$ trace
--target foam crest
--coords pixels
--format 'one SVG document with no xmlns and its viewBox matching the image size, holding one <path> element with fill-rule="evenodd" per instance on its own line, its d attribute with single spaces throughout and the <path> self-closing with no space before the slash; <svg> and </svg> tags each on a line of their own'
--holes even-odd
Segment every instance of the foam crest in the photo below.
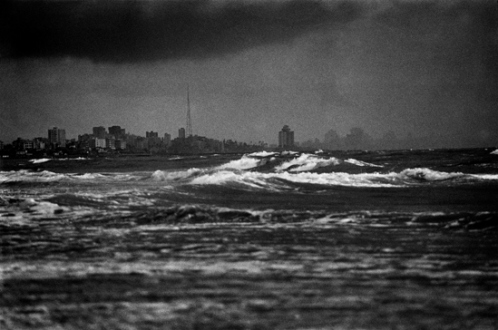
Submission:
<svg viewBox="0 0 498 330">
<path fill-rule="evenodd" d="M 490 154 L 494 155 L 498 155 L 498 149 L 495 150 L 490 153 Z"/>
<path fill-rule="evenodd" d="M 222 169 L 220 170 L 227 169 L 242 170 L 249 169 L 262 165 L 266 162 L 264 159 L 253 158 L 245 155 L 240 158 L 241 159 L 231 161 L 228 163 L 219 166 L 217 169 Z"/>
<path fill-rule="evenodd" d="M 378 167 L 382 168 L 383 166 L 370 163 L 358 160 L 351 158 L 348 159 L 344 161 L 344 162 L 358 166 L 365 167 L 363 166 L 374 167 Z"/>
<path fill-rule="evenodd" d="M 405 179 L 414 179 L 418 181 L 440 181 L 449 180 L 457 178 L 462 178 L 466 176 L 464 173 L 458 172 L 442 172 L 433 170 L 426 168 L 411 168 L 403 170 L 400 174 L 400 178 Z"/>
<path fill-rule="evenodd" d="M 196 185 L 225 185 L 231 183 L 236 183 L 246 185 L 251 187 L 256 188 L 272 189 L 274 185 L 268 182 L 268 178 L 272 178 L 266 174 L 255 172 L 249 172 L 237 173 L 230 171 L 225 170 L 205 175 L 203 175 L 193 179 L 190 183 Z"/>
<path fill-rule="evenodd" d="M 255 152 L 247 155 L 247 156 L 252 157 L 266 157 L 273 156 L 277 153 L 274 152 L 262 151 L 260 152 Z"/>
<path fill-rule="evenodd" d="M 55 173 L 50 171 L 32 172 L 25 170 L 19 170 L 21 171 L 0 172 L 0 183 L 25 182 L 48 182 L 59 181 L 67 178 L 67 175 Z"/>
<path fill-rule="evenodd" d="M 46 171 L 35 172 L 26 170 L 18 170 L 20 171 L 0 172 L 0 183 L 38 182 L 48 182 L 71 181 L 77 180 L 88 181 L 94 180 L 97 181 L 127 181 L 139 179 L 141 177 L 132 174 L 114 173 L 89 173 L 79 174 L 71 173 L 65 174 Z"/>
<path fill-rule="evenodd" d="M 302 154 L 300 156 L 275 167 L 275 171 L 283 171 L 288 170 L 292 172 L 297 172 L 310 171 L 322 167 L 333 165 L 337 165 L 341 162 L 337 159 L 332 157 L 330 158 L 321 158 L 314 155 L 308 154 Z"/>
<path fill-rule="evenodd" d="M 249 172 L 237 173 L 229 171 L 222 171 L 200 176 L 192 180 L 190 184 L 207 185 L 221 185 L 231 183 L 237 183 L 246 185 L 257 188 L 276 189 L 289 188 L 285 181 L 293 183 L 301 183 L 322 185 L 333 186 L 331 185 L 362 187 L 393 187 L 397 185 L 386 181 L 386 176 L 391 176 L 390 174 L 386 175 L 377 173 L 365 174 L 331 173 L 313 173 L 309 172 L 293 173 L 288 172 L 270 173 Z"/>
<path fill-rule="evenodd" d="M 184 179 L 185 179 L 204 173 L 204 170 L 202 170 L 198 168 L 192 168 L 185 171 L 174 171 L 170 172 L 159 170 L 157 170 L 151 174 L 151 178 L 156 181 L 178 181 Z"/>
<path fill-rule="evenodd" d="M 40 159 L 32 159 L 28 162 L 30 162 L 34 164 L 42 163 L 50 161 L 52 159 L 46 158 L 42 158 Z"/>
</svg>

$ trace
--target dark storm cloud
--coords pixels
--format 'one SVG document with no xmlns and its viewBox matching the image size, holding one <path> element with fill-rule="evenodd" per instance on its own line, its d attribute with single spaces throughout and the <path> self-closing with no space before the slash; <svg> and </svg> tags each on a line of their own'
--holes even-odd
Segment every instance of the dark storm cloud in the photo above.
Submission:
<svg viewBox="0 0 498 330">
<path fill-rule="evenodd" d="M 478 60 L 482 63 L 488 77 L 498 83 L 498 0 L 485 0 L 463 1 L 403 1 L 394 2 L 390 8 L 376 16 L 376 20 L 385 24 L 404 31 L 405 37 L 411 41 L 414 49 L 423 48 L 438 38 L 438 31 L 451 28 L 450 23 L 454 28 L 453 35 L 459 35 L 457 42 L 460 46 L 467 47 L 468 53 L 478 57 Z M 446 50 L 434 47 L 431 60 L 437 59 L 437 54 L 444 54 Z M 458 67 L 462 63 L 456 63 Z"/>
<path fill-rule="evenodd" d="M 176 58 L 203 58 L 225 54 L 265 44 L 288 41 L 319 26 L 350 21 L 362 14 L 358 3 L 349 1 L 326 3 L 315 1 L 258 1 L 254 2 L 236 1 L 115 1 L 53 1 L 2 1 L 0 7 L 2 26 L 0 45 L 1 57 L 8 58 L 66 57 L 87 58 L 94 61 L 117 62 L 137 62 Z"/>
</svg>

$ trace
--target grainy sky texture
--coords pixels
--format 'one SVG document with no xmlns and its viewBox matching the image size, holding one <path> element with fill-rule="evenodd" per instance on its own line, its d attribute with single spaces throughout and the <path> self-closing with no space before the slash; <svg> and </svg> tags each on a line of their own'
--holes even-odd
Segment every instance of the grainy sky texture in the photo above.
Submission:
<svg viewBox="0 0 498 330">
<path fill-rule="evenodd" d="M 352 127 L 360 127 L 375 138 L 392 129 L 400 139 L 407 135 L 431 137 L 435 147 L 498 146 L 498 2 L 489 0 L 361 1 L 345 0 L 304 1 L 144 0 L 82 1 L 74 0 L 16 1 L 2 0 L 0 4 L 0 140 L 9 142 L 18 137 L 30 138 L 47 135 L 47 128 L 54 126 L 65 128 L 69 138 L 91 131 L 92 127 L 119 125 L 131 133 L 142 135 L 151 130 L 177 137 L 178 128 L 185 126 L 187 83 L 190 89 L 194 133 L 218 139 L 276 142 L 278 132 L 286 123 L 294 130 L 297 142 L 323 136 L 330 128 L 345 136 Z"/>
</svg>

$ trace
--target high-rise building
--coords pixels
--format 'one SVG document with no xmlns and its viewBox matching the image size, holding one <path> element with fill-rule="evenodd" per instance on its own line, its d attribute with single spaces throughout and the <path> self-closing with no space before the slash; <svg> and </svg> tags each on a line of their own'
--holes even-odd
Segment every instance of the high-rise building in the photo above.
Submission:
<svg viewBox="0 0 498 330">
<path fill-rule="evenodd" d="M 123 138 L 124 137 L 126 133 L 125 134 L 125 129 L 120 127 L 121 126 L 112 126 L 108 128 L 108 131 L 111 136 L 112 135 L 117 139 Z"/>
<path fill-rule="evenodd" d="M 65 129 L 60 129 L 56 127 L 52 127 L 54 128 L 48 130 L 48 139 L 50 144 L 53 145 L 57 147 L 65 147 L 66 145 L 66 134 Z"/>
<path fill-rule="evenodd" d="M 107 134 L 105 127 L 101 126 L 97 127 L 93 127 L 93 133 L 94 137 L 101 139 L 105 139 Z"/>
<path fill-rule="evenodd" d="M 178 137 L 181 139 L 185 139 L 185 128 L 180 128 L 179 130 Z"/>
<path fill-rule="evenodd" d="M 288 125 L 285 125 L 279 133 L 279 147 L 282 148 L 289 147 L 293 147 L 294 145 L 294 131 L 291 131 Z"/>
</svg>

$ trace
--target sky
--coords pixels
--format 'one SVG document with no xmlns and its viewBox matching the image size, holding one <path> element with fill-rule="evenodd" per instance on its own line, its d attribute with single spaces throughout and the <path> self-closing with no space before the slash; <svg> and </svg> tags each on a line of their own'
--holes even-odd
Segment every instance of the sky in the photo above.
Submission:
<svg viewBox="0 0 498 330">
<path fill-rule="evenodd" d="M 0 141 L 9 142 L 17 138 L 46 137 L 48 129 L 55 126 L 65 129 L 69 139 L 92 131 L 92 127 L 120 125 L 129 133 L 143 136 L 150 130 L 177 136 L 179 127 L 186 127 L 187 91 L 189 87 L 193 130 L 195 134 L 217 139 L 231 139 L 239 141 L 277 143 L 279 129 L 289 124 L 297 142 L 322 137 L 331 129 L 344 136 L 354 127 L 359 127 L 376 139 L 391 130 L 401 139 L 410 134 L 415 137 L 429 137 L 435 146 L 458 147 L 497 146 L 498 139 L 498 2 L 494 0 L 376 0 L 366 1 L 344 0 L 278 0 L 180 0 L 98 0 L 1 0 L 0 5 Z"/>
</svg>

